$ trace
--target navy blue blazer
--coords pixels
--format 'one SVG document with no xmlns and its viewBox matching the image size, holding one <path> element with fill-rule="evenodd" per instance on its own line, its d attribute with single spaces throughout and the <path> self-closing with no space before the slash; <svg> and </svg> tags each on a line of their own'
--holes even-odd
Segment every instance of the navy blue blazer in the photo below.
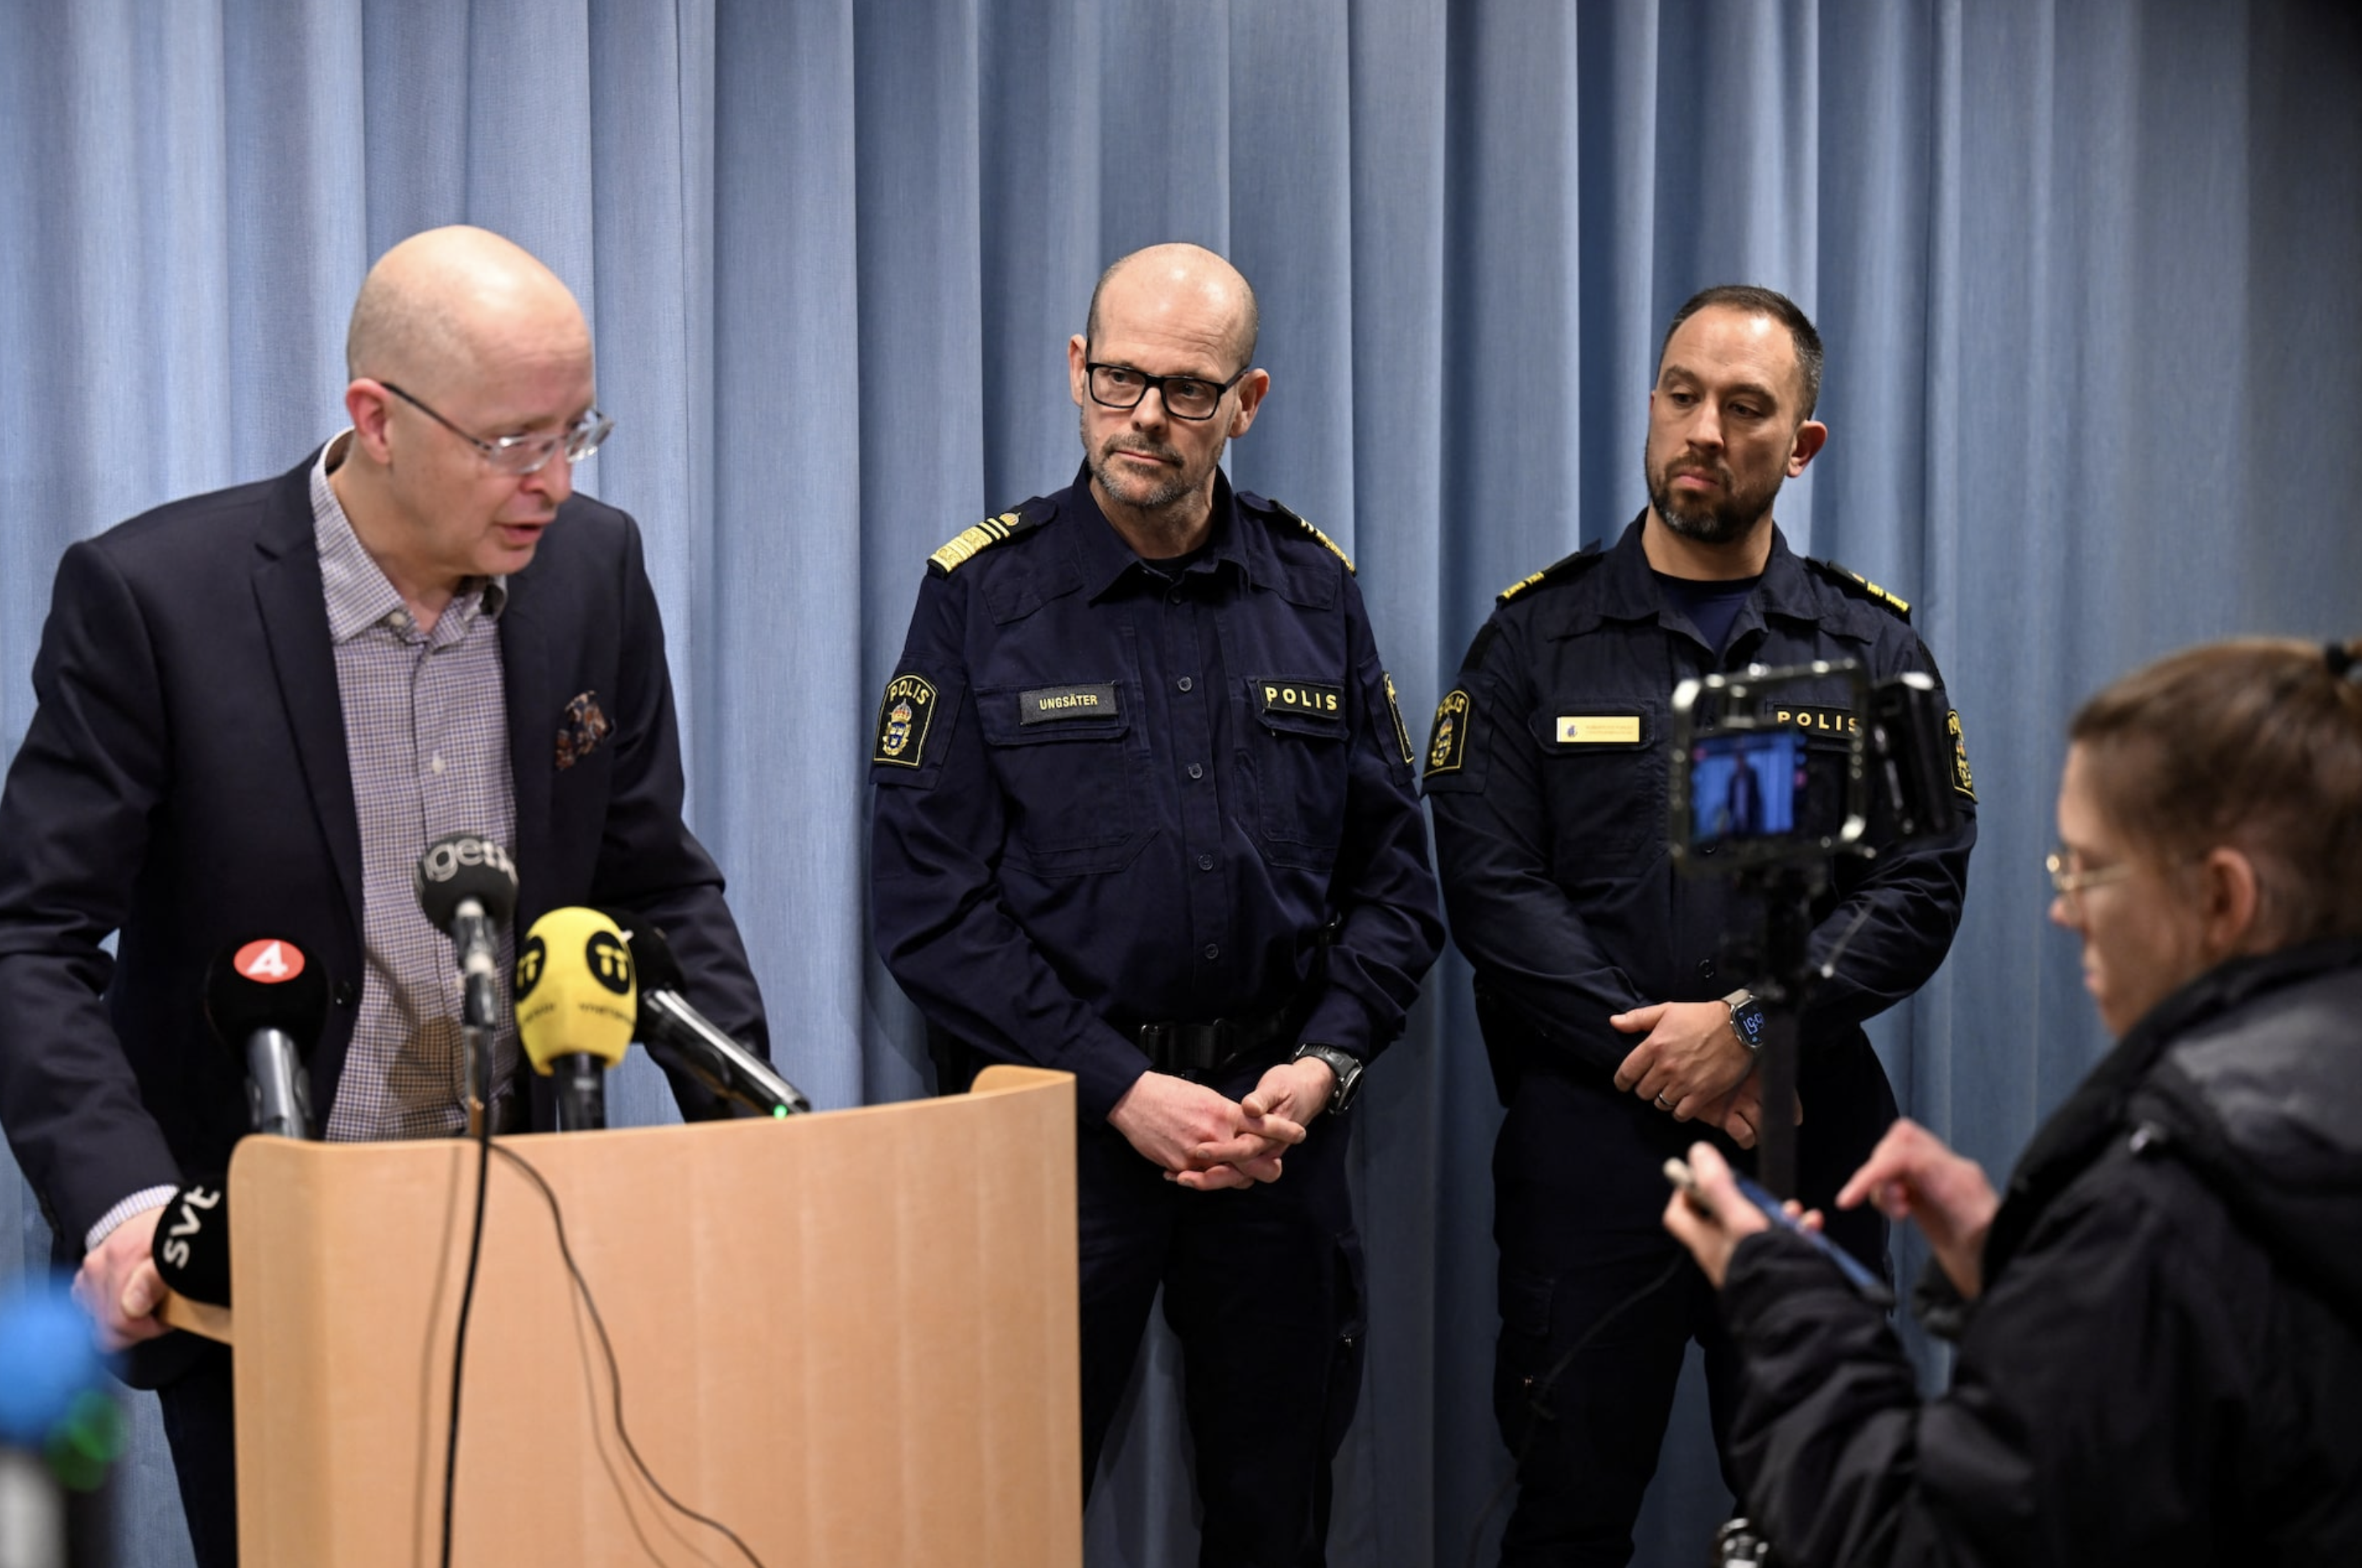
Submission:
<svg viewBox="0 0 2362 1568">
<path fill-rule="evenodd" d="M 205 965 L 230 942 L 271 933 L 295 940 L 335 977 L 333 1013 L 310 1066 L 315 1105 L 323 1119 L 333 1102 L 357 1010 L 362 967 L 362 850 L 310 507 L 309 473 L 317 455 L 280 478 L 171 503 L 72 547 L 62 558 L 33 677 L 39 705 L 0 797 L 0 1121 L 71 1262 L 91 1224 L 133 1191 L 223 1169 L 246 1124 L 243 1065 L 210 1035 L 201 1013 Z M 564 503 L 529 568 L 512 576 L 500 625 L 516 811 L 517 930 L 556 906 L 595 905 L 632 909 L 666 932 L 686 971 L 691 1000 L 732 1034 L 767 1050 L 763 1008 L 714 864 L 682 823 L 683 780 L 662 630 L 635 525 L 626 513 L 578 494 Z M 602 745 L 557 767 L 568 703 L 588 692 L 614 726 Z M 676 1082 L 690 1114 L 694 1088 Z"/>
</svg>

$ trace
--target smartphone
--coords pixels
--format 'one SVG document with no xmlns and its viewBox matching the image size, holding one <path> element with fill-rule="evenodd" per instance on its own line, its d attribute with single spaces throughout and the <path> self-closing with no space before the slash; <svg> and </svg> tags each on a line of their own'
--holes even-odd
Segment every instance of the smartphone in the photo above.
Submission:
<svg viewBox="0 0 2362 1568">
<path fill-rule="evenodd" d="M 1765 1188 L 1742 1174 L 1733 1171 L 1732 1177 L 1741 1196 L 1761 1211 L 1772 1223 L 1799 1235 L 1831 1262 L 1862 1297 L 1883 1309 L 1894 1306 L 1895 1295 L 1883 1280 L 1817 1231 L 1807 1230 L 1785 1211 L 1784 1206 Z M 1669 1157 L 1662 1167 L 1669 1182 L 1681 1191 L 1687 1205 L 1703 1216 L 1713 1218 L 1715 1213 L 1685 1161 Z"/>
</svg>

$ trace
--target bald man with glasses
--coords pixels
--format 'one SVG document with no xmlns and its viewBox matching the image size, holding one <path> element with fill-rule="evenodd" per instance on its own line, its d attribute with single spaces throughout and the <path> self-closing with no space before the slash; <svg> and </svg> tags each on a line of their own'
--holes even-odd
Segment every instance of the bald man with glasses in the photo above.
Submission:
<svg viewBox="0 0 2362 1568">
<path fill-rule="evenodd" d="M 1271 381 L 1253 361 L 1258 317 L 1246 280 L 1212 252 L 1176 244 L 1134 253 L 1104 274 L 1067 359 L 1086 458 L 1072 485 L 970 528 L 933 554 L 872 739 L 874 920 L 880 955 L 927 1018 L 943 1090 L 957 1092 L 987 1059 L 1033 1063 L 1077 1077 L 1084 1478 L 1087 1490 L 1157 1292 L 1182 1346 L 1206 1564 L 1321 1562 L 1329 1517 L 1329 1469 L 1357 1400 L 1362 1354 L 1362 1266 L 1345 1178 L 1346 1112 L 1366 1064 L 1396 1034 L 1442 937 L 1404 731 L 1349 561 L 1320 532 L 1279 504 L 1231 488 L 1218 464 L 1227 440 L 1248 432 Z"/>
<path fill-rule="evenodd" d="M 594 404 L 592 347 L 579 309 L 555 274 L 510 241 L 458 226 L 420 234 L 389 250 L 364 281 L 348 336 L 349 428 L 281 478 L 171 503 L 67 550 L 33 676 L 39 704 L 0 802 L 0 1121 L 105 1341 L 129 1349 L 127 1379 L 158 1389 L 199 1563 L 215 1568 L 237 1560 L 229 1352 L 166 1330 L 152 1315 L 162 1290 L 149 1252 L 161 1205 L 183 1180 L 221 1173 L 248 1121 L 240 1063 L 209 1033 L 200 1003 L 207 965 L 234 944 L 262 934 L 291 940 L 330 977 L 331 1014 L 309 1062 L 311 1105 L 325 1137 L 344 1140 L 452 1136 L 465 1128 L 458 996 L 451 944 L 420 911 L 412 873 L 429 842 L 456 832 L 496 841 L 521 870 L 516 930 L 555 906 L 626 908 L 668 933 L 701 1010 L 760 1050 L 766 1039 L 762 1005 L 713 863 L 689 832 L 662 630 L 633 519 L 572 491 L 572 473 L 613 428 Z M 504 1005 L 494 1044 L 494 1126 L 547 1126 Z M 675 1084 L 687 1115 L 719 1112 L 695 1085 Z"/>
</svg>

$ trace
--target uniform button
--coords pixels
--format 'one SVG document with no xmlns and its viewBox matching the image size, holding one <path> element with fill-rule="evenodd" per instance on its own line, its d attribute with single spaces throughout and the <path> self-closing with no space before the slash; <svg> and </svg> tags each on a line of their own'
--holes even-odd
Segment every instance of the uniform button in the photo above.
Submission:
<svg viewBox="0 0 2362 1568">
<path fill-rule="evenodd" d="M 1191 690 L 1194 683 L 1192 678 L 1185 676 L 1177 679 L 1176 685 L 1178 691 L 1186 693 Z"/>
<path fill-rule="evenodd" d="M 1708 958 L 1701 961 L 1698 967 L 1700 977 L 1710 980 L 1716 976 L 1716 965 L 1714 959 Z"/>
<path fill-rule="evenodd" d="M 1202 950 L 1203 957 L 1208 960 L 1213 960 L 1220 957 L 1220 950 L 1219 945 L 1214 944 L 1208 944 Z"/>
<path fill-rule="evenodd" d="M 1710 856 L 1716 853 L 1717 846 L 1712 843 L 1701 846 L 1701 854 Z"/>
<path fill-rule="evenodd" d="M 1193 762 L 1187 766 L 1187 772 L 1188 777 L 1193 780 L 1201 778 L 1203 774 L 1202 765 Z"/>
<path fill-rule="evenodd" d="M 1175 590 L 1168 594 L 1168 603 L 1177 605 L 1182 602 L 1183 596 L 1179 591 Z"/>
<path fill-rule="evenodd" d="M 1198 858 L 1198 865 L 1200 870 L 1211 870 L 1215 864 L 1214 857 L 1208 854 L 1201 854 Z"/>
</svg>

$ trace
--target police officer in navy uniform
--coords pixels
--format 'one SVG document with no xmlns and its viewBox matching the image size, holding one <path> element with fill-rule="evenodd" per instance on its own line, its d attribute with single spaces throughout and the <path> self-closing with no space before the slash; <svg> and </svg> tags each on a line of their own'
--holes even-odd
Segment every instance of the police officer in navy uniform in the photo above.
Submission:
<svg viewBox="0 0 2362 1568">
<path fill-rule="evenodd" d="M 1367 1062 L 1396 1034 L 1442 937 L 1407 739 L 1349 560 L 1318 530 L 1279 504 L 1231 490 L 1217 464 L 1226 439 L 1248 431 L 1270 381 L 1253 363 L 1258 317 L 1252 290 L 1224 259 L 1195 246 L 1167 244 L 1121 259 L 1101 278 L 1068 360 L 1087 459 L 1072 486 L 969 529 L 933 555 L 879 712 L 874 745 L 873 915 L 883 961 L 927 1017 L 943 1090 L 956 1093 L 986 1060 L 1070 1070 L 1076 1076 L 1085 1488 L 1159 1289 L 1183 1350 L 1206 1564 L 1322 1562 L 1330 1471 L 1357 1397 L 1362 1358 L 1362 1268 L 1345 1176 L 1346 1112 Z"/>
<path fill-rule="evenodd" d="M 1790 300 L 1765 289 L 1724 286 L 1692 298 L 1669 328 L 1651 395 L 1644 470 L 1650 503 L 1610 549 L 1586 548 L 1503 592 L 1439 709 L 1423 771 L 1453 938 L 1474 967 L 1479 1018 L 1507 1114 L 1494 1153 L 1500 1319 L 1494 1403 L 1504 1439 L 1518 1461 L 1518 1499 L 1504 1537 L 1503 1564 L 1622 1564 L 1657 1457 L 1688 1339 L 1703 1343 L 1718 1441 L 1735 1371 L 1706 1280 L 1685 1261 L 1658 1292 L 1636 1301 L 1680 1256 L 1661 1229 L 1664 1161 L 1707 1130 L 1731 1153 L 1753 1147 L 1762 1111 L 1745 975 L 1724 972 L 1723 935 L 1760 917 L 1727 877 L 1675 878 L 1666 852 L 1669 699 L 1683 678 L 1827 659 L 1861 660 L 1873 680 L 1936 668 L 1900 601 L 1837 567 L 1792 555 L 1772 515 L 1778 488 L 1811 462 L 1828 433 L 1814 420 L 1822 351 L 1813 326 Z M 1798 1178 L 1804 1199 L 1825 1207 L 1896 1115 L 1890 1087 L 1860 1025 L 1923 984 L 1945 956 L 1959 916 L 1973 833 L 1973 794 L 1954 715 L 1956 832 L 1841 862 L 1814 916 L 1813 963 L 1835 962 L 1802 1016 Z M 1858 720 L 1843 680 L 1831 680 L 1779 709 L 1826 766 Z M 1867 1207 L 1829 1219 L 1831 1237 L 1876 1267 L 1885 1261 L 1884 1220 Z"/>
</svg>

